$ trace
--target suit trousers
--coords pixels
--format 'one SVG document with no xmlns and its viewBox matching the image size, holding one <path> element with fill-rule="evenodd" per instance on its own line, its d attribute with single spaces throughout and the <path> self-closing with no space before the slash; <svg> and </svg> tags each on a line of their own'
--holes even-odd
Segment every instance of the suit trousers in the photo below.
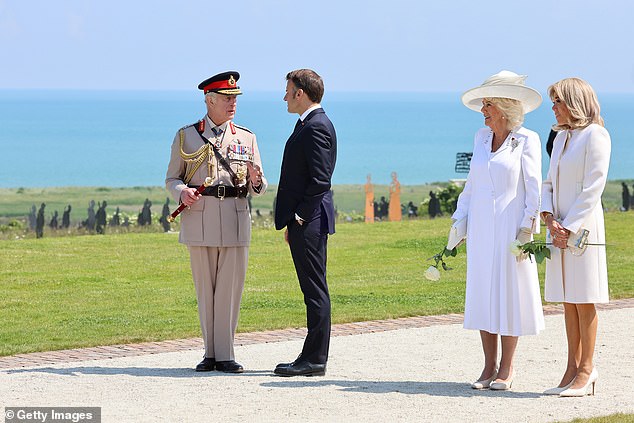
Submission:
<svg viewBox="0 0 634 423">
<path fill-rule="evenodd" d="M 328 235 L 323 230 L 323 225 L 320 218 L 318 218 L 300 225 L 294 220 L 288 224 L 288 239 L 292 257 L 306 306 L 308 331 L 302 351 L 302 358 L 317 364 L 326 364 L 328 357 L 331 327 L 331 305 L 326 278 L 327 244 Z"/>
<path fill-rule="evenodd" d="M 218 361 L 234 360 L 234 337 L 237 326 L 243 289 L 248 261 L 248 247 L 210 247 L 188 246 L 190 254 L 191 268 L 196 290 L 199 316 L 205 350 L 205 357 L 214 358 Z"/>
</svg>

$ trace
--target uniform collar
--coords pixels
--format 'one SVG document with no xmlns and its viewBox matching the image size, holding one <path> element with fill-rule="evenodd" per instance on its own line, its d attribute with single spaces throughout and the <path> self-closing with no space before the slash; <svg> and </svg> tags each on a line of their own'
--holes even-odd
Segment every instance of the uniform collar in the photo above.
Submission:
<svg viewBox="0 0 634 423">
<path fill-rule="evenodd" d="M 224 123 L 220 125 L 216 125 L 211 119 L 208 115 L 205 115 L 206 122 L 206 126 L 211 130 L 211 128 L 214 128 L 218 126 L 223 132 L 226 131 L 227 127 L 227 126 L 230 121 L 224 122 Z"/>
</svg>

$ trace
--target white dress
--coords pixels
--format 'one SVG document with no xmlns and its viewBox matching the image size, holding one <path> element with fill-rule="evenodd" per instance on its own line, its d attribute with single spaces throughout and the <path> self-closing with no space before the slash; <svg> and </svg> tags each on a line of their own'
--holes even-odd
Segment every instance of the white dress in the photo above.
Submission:
<svg viewBox="0 0 634 423">
<path fill-rule="evenodd" d="M 467 215 L 467 273 L 464 324 L 465 329 L 483 330 L 493 334 L 516 336 L 536 334 L 545 327 L 536 264 L 527 259 L 518 263 L 508 247 L 515 240 L 521 227 L 529 228 L 535 233 L 539 232 L 538 216 L 540 205 L 541 167 L 541 144 L 538 134 L 522 127 L 511 133 L 501 147 L 495 153 L 491 152 L 493 133 L 489 128 L 480 129 L 476 134 L 470 170 L 464 190 L 458 200 L 457 209 L 452 217 L 458 220 Z"/>
<path fill-rule="evenodd" d="M 611 146 L 611 139 L 606 129 L 599 125 L 593 124 L 585 128 L 571 131 L 561 131 L 554 140 L 549 172 L 542 189 L 543 211 L 551 212 L 564 227 L 574 233 L 582 229 L 589 230 L 588 243 L 605 244 L 605 230 L 601 197 L 606 183 L 609 165 Z M 546 261 L 545 300 L 551 302 L 584 303 L 607 303 L 609 299 L 606 252 L 604 246 L 588 246 L 583 256 L 574 256 L 567 250 L 551 247 L 551 259 Z M 567 132 L 571 138 L 566 142 Z"/>
</svg>

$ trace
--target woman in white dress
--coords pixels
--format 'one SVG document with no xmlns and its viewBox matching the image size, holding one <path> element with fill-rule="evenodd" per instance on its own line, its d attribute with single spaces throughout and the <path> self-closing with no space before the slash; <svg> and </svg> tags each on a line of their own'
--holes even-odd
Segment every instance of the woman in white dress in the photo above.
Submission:
<svg viewBox="0 0 634 423">
<path fill-rule="evenodd" d="M 544 393 L 565 396 L 582 396 L 593 393 L 598 374 L 593 365 L 593 361 L 598 321 L 595 304 L 609 302 L 605 245 L 605 230 L 601 198 L 607 179 L 611 147 L 611 140 L 600 115 L 600 106 L 595 92 L 587 82 L 577 78 L 566 78 L 552 85 L 548 90 L 557 122 L 553 129 L 560 131 L 554 141 L 549 171 L 542 190 L 543 203 L 541 216 L 548 228 L 552 240 L 551 257 L 546 266 L 545 300 L 551 302 L 563 302 L 564 306 L 568 351 L 567 367 L 559 385 Z M 582 255 L 574 255 L 574 250 L 567 248 L 570 239 L 575 239 L 582 230 L 588 230 L 588 243 L 597 245 L 589 246 Z"/>
<path fill-rule="evenodd" d="M 470 170 L 464 190 L 459 197 L 456 211 L 452 217 L 457 227 L 463 219 L 467 219 L 467 273 L 464 324 L 465 329 L 479 330 L 484 354 L 484 367 L 478 380 L 471 385 L 475 389 L 489 388 L 497 390 L 511 389 L 513 380 L 513 359 L 519 336 L 537 334 L 544 326 L 544 322 L 536 264 L 525 255 L 514 257 L 509 247 L 515 239 L 524 244 L 532 239 L 532 234 L 539 231 L 540 190 L 541 182 L 541 143 L 538 135 L 522 126 L 524 114 L 536 109 L 541 103 L 541 94 L 524 84 L 526 76 L 507 71 L 502 71 L 486 80 L 482 85 L 466 92 L 462 97 L 463 103 L 470 109 L 482 112 L 486 127 L 476 132 Z M 501 354 L 498 368 L 498 341 L 501 337 Z"/>
</svg>

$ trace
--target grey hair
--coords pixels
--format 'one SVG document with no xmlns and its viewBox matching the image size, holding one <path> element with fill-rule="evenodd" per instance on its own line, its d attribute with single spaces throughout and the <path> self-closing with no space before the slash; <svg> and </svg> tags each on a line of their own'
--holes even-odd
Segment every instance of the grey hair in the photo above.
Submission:
<svg viewBox="0 0 634 423">
<path fill-rule="evenodd" d="M 524 121 L 524 110 L 521 101 L 509 98 L 495 97 L 483 99 L 492 103 L 501 111 L 502 115 L 506 118 L 508 130 L 512 130 L 517 127 L 522 125 Z"/>
</svg>

